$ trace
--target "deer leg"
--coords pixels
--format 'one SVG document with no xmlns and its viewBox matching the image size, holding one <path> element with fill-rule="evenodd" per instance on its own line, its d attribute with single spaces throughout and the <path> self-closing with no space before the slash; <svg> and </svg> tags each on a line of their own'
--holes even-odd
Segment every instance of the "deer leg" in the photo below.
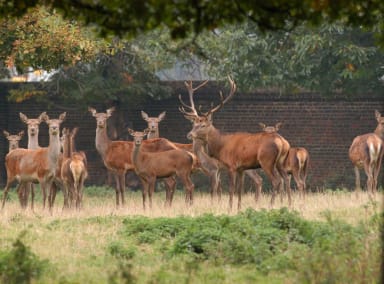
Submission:
<svg viewBox="0 0 384 284">
<path fill-rule="evenodd" d="M 180 178 L 183 184 L 186 194 L 185 199 L 186 205 L 191 206 L 193 203 L 193 196 L 194 186 L 190 178 L 190 173 L 188 174 L 179 175 Z"/>
<path fill-rule="evenodd" d="M 150 179 L 148 191 L 149 199 L 149 208 L 152 209 L 152 197 L 155 190 L 156 180 L 157 180 L 156 177 L 151 177 Z"/>
<path fill-rule="evenodd" d="M 34 185 L 32 182 L 28 184 L 25 186 L 30 187 L 31 197 L 31 208 L 32 212 L 34 209 L 34 204 L 35 192 Z"/>
<path fill-rule="evenodd" d="M 277 190 L 279 190 L 281 182 L 281 178 L 278 173 L 278 171 L 273 167 L 263 167 L 263 164 L 262 167 L 265 173 L 271 182 L 272 184 L 272 194 L 270 204 L 271 208 L 273 205 Z"/>
<path fill-rule="evenodd" d="M 13 181 L 13 179 L 11 180 L 8 179 L 5 187 L 3 193 L 2 208 L 3 209 L 4 207 L 7 195 L 10 188 L 10 186 Z M 21 182 L 19 185 L 20 187 Z"/>
<path fill-rule="evenodd" d="M 367 191 L 370 197 L 373 192 L 373 179 L 372 164 L 370 163 L 364 163 L 364 169 L 367 176 Z"/>
<path fill-rule="evenodd" d="M 120 184 L 119 177 L 117 173 L 113 173 L 113 175 L 115 179 L 115 187 L 116 207 L 119 207 L 119 198 Z"/>
<path fill-rule="evenodd" d="M 238 210 L 242 209 L 241 208 L 241 200 L 243 187 L 244 181 L 244 173 L 245 172 L 241 171 L 237 173 L 238 176 L 237 181 L 237 185 L 238 201 Z"/>
<path fill-rule="evenodd" d="M 358 167 L 356 166 L 354 167 L 355 177 L 355 190 L 357 191 L 361 191 L 361 185 L 360 172 Z"/>
<path fill-rule="evenodd" d="M 176 181 L 174 177 L 173 176 L 165 179 L 166 193 L 166 205 L 170 207 L 171 207 L 173 199 L 174 191 L 175 191 Z"/>
<path fill-rule="evenodd" d="M 236 171 L 231 170 L 229 171 L 230 179 L 229 197 L 229 210 L 233 209 L 232 208 L 233 202 L 233 197 L 236 187 L 237 178 L 237 174 Z"/>
<path fill-rule="evenodd" d="M 262 190 L 262 181 L 263 181 L 261 176 L 257 173 L 257 170 L 246 170 L 245 173 L 246 174 L 252 179 L 255 184 L 256 188 L 255 195 L 255 202 L 257 203 L 261 194 Z"/>
<path fill-rule="evenodd" d="M 125 204 L 125 183 L 126 185 L 125 179 L 126 173 L 125 171 L 122 175 L 121 173 L 120 180 L 121 180 L 120 183 L 120 187 L 121 203 L 123 207 Z"/>
<path fill-rule="evenodd" d="M 282 164 L 279 163 L 276 165 L 278 173 L 281 177 L 282 182 L 281 180 L 280 188 L 283 189 L 285 186 L 285 192 L 287 192 L 288 198 L 288 203 L 290 207 L 292 205 L 291 192 L 290 180 L 289 175 L 285 169 L 284 168 Z M 281 194 L 283 193 L 281 192 L 280 192 Z"/>
<path fill-rule="evenodd" d="M 68 207 L 68 197 L 69 193 L 67 192 L 69 192 L 68 185 L 67 181 L 63 181 L 63 200 L 64 198 L 63 206 L 63 210 L 67 209 Z"/>
<path fill-rule="evenodd" d="M 373 177 L 374 183 L 374 187 L 373 188 L 375 194 L 377 192 L 377 188 L 378 176 L 380 172 L 381 166 L 383 155 L 382 153 L 379 157 L 379 158 L 374 168 Z"/>
<path fill-rule="evenodd" d="M 19 202 L 22 208 L 25 209 L 26 205 L 25 207 L 25 188 L 23 185 L 22 187 L 20 182 L 20 186 L 19 185 L 17 189 L 17 193 L 19 201 Z"/>
</svg>

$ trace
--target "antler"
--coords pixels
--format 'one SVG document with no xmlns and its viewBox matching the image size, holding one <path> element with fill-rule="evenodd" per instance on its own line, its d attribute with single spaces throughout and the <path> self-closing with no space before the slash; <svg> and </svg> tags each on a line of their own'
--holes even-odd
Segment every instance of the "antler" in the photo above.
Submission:
<svg viewBox="0 0 384 284">
<path fill-rule="evenodd" d="M 196 90 L 202 87 L 208 83 L 208 80 L 206 80 L 198 86 L 194 88 L 193 89 L 192 82 L 193 81 L 185 82 L 184 83 L 187 88 L 190 102 L 190 106 L 185 103 L 184 102 L 181 98 L 181 95 L 179 95 L 179 100 L 182 105 L 182 106 L 179 107 L 180 113 L 181 111 L 184 115 L 191 116 L 198 116 L 198 113 L 195 107 L 193 99 L 193 95 Z M 190 110 L 191 111 L 187 111 L 186 108 Z"/>
<path fill-rule="evenodd" d="M 204 113 L 204 116 L 207 116 L 217 111 L 228 101 L 233 97 L 236 91 L 236 87 L 237 88 L 235 83 L 229 75 L 228 74 L 228 79 L 230 83 L 231 88 L 229 94 L 224 98 L 222 93 L 220 90 L 220 104 L 215 107 L 210 106 L 212 107 L 211 108 L 208 112 Z"/>
</svg>

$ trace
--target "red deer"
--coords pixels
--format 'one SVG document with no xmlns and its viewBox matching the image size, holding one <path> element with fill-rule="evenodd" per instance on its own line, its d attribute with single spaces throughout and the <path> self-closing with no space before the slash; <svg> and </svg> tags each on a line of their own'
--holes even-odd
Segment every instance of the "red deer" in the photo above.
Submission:
<svg viewBox="0 0 384 284">
<path fill-rule="evenodd" d="M 37 118 L 29 118 L 24 114 L 20 112 L 19 116 L 22 122 L 24 122 L 27 126 L 28 139 L 28 143 L 27 148 L 30 149 L 36 149 L 40 148 L 38 139 L 39 133 L 39 127 L 42 121 L 43 121 L 43 117 L 47 114 L 45 112 L 41 113 Z M 20 203 L 21 203 L 23 208 L 27 207 L 29 192 L 31 192 L 31 208 L 33 211 L 34 195 L 34 187 L 33 183 L 27 183 L 27 185 L 26 186 L 22 186 L 20 189 L 22 193 L 22 202 L 20 199 Z"/>
<path fill-rule="evenodd" d="M 64 145 L 63 149 L 63 153 L 64 159 L 61 168 L 61 178 L 63 182 L 64 190 L 63 189 L 64 197 L 64 208 L 72 207 L 73 203 L 77 210 L 81 209 L 82 203 L 83 192 L 84 182 L 88 175 L 87 170 L 87 161 L 85 153 L 82 151 L 76 153 L 75 148 L 74 139 L 77 133 L 78 128 L 74 128 L 71 132 L 69 129 L 63 129 Z"/>
<path fill-rule="evenodd" d="M 185 188 L 186 192 L 186 203 L 190 205 L 193 203 L 193 194 L 194 186 L 190 178 L 191 173 L 196 164 L 196 159 L 195 155 L 187 151 L 179 149 L 157 152 L 147 152 L 142 149 L 143 138 L 149 133 L 149 129 L 144 130 L 144 132 L 140 132 L 128 129 L 129 133 L 134 137 L 134 149 L 132 153 L 132 160 L 134 164 L 136 173 L 139 177 L 142 183 L 143 189 L 143 206 L 145 210 L 146 196 L 149 195 L 149 206 L 152 207 L 152 197 L 155 186 L 156 178 L 172 177 L 176 176 L 179 177 Z"/>
<path fill-rule="evenodd" d="M 7 154 L 5 160 L 5 164 L 7 175 L 7 181 L 3 195 L 2 208 L 4 207 L 7 195 L 11 185 L 15 179 L 19 182 L 18 190 L 23 185 L 29 182 L 39 182 L 41 187 L 43 198 L 43 208 L 45 208 L 46 198 L 46 190 L 50 188 L 53 181 L 54 180 L 60 154 L 60 124 L 65 120 L 66 113 L 62 113 L 59 117 L 59 119 L 49 119 L 48 115 L 45 114 L 42 118 L 49 126 L 49 146 L 44 148 L 34 149 L 16 149 Z M 49 209 L 51 210 L 52 206 L 51 202 L 49 202 Z"/>
<path fill-rule="evenodd" d="M 11 135 L 8 131 L 4 130 L 3 129 L 3 133 L 6 138 L 7 139 L 9 143 L 9 147 L 8 152 L 9 152 L 12 150 L 19 148 L 19 143 L 22 138 L 24 135 L 24 131 L 21 131 L 17 134 Z"/>
<path fill-rule="evenodd" d="M 119 206 L 121 200 L 122 206 L 125 202 L 124 198 L 125 182 L 125 176 L 128 171 L 134 171 L 134 166 L 132 162 L 131 155 L 134 146 L 132 141 L 111 141 L 107 134 L 107 126 L 106 121 L 112 114 L 115 108 L 110 108 L 104 113 L 97 113 L 94 108 L 89 107 L 89 110 L 96 119 L 97 125 L 95 143 L 96 148 L 103 160 L 105 167 L 114 173 L 116 182 L 116 206 Z M 151 152 L 163 151 L 178 148 L 171 142 L 164 138 L 158 138 L 143 141 L 143 145 L 142 146 L 143 150 Z M 166 180 L 166 185 L 170 188 L 175 187 L 175 181 L 172 177 Z M 167 200 L 170 204 L 173 200 Z"/>
<path fill-rule="evenodd" d="M 152 117 L 148 116 L 148 114 L 143 111 L 141 111 L 142 118 L 148 123 L 148 127 L 150 130 L 149 134 L 147 135 L 147 139 L 157 138 L 161 137 L 159 135 L 159 123 L 165 118 L 166 112 L 164 111 L 161 113 L 156 117 Z"/>
<path fill-rule="evenodd" d="M 287 159 L 285 161 L 284 165 L 285 169 L 289 175 L 289 185 L 291 184 L 290 179 L 291 181 L 291 175 L 293 176 L 300 194 L 301 196 L 305 197 L 306 187 L 306 182 L 308 171 L 309 157 L 309 153 L 305 148 L 301 147 L 291 147 L 289 150 Z M 281 121 L 274 126 L 267 126 L 263 123 L 258 123 L 264 132 L 271 133 L 277 132 L 280 128 L 282 124 Z"/>
<path fill-rule="evenodd" d="M 224 98 L 220 91 L 221 100 L 219 105 L 212 107 L 208 112 L 199 114 L 195 108 L 192 95 L 189 96 L 190 100 L 190 105 L 185 104 L 179 95 L 181 105 L 180 110 L 185 117 L 193 121 L 193 128 L 188 134 L 188 138 L 199 138 L 207 142 L 208 154 L 223 163 L 228 170 L 230 175 L 229 208 L 232 208 L 233 198 L 233 193 L 238 192 L 238 209 L 241 209 L 241 198 L 243 183 L 243 178 L 244 170 L 249 169 L 255 169 L 261 167 L 271 181 L 273 186 L 273 190 L 271 200 L 271 205 L 273 205 L 276 192 L 281 190 L 281 188 L 285 182 L 289 203 L 291 206 L 291 198 L 290 189 L 288 185 L 288 176 L 283 165 L 289 150 L 289 143 L 277 133 L 267 133 L 263 132 L 257 133 L 236 132 L 234 133 L 224 134 L 214 127 L 212 121 L 212 114 L 217 111 L 230 99 L 234 96 L 236 90 L 236 86 L 233 80 L 229 78 L 231 89 L 229 94 Z"/>
<path fill-rule="evenodd" d="M 191 152 L 195 153 L 198 159 L 198 168 L 205 174 L 210 177 L 211 189 L 211 194 L 212 198 L 216 193 L 220 199 L 221 194 L 220 171 L 219 162 L 216 160 L 208 156 L 205 152 L 202 154 L 202 148 L 205 147 L 201 142 L 201 140 L 197 141 L 193 140 L 193 144 L 188 144 L 178 143 L 172 142 L 179 148 Z M 143 118 L 148 124 L 148 128 L 150 131 L 147 136 L 147 138 L 159 138 L 159 123 L 164 119 L 165 115 L 165 111 L 161 113 L 158 117 L 151 117 L 143 111 L 141 113 Z M 194 92 L 197 88 L 193 89 L 190 90 Z M 198 86 L 201 87 L 202 85 Z"/>
<path fill-rule="evenodd" d="M 349 150 L 349 157 L 354 166 L 356 190 L 361 190 L 360 174 L 359 170 L 363 167 L 367 177 L 367 191 L 371 197 L 377 190 L 377 181 L 384 153 L 383 145 L 384 133 L 384 118 L 376 109 L 375 116 L 378 124 L 374 132 L 361 135 L 354 138 Z"/>
</svg>

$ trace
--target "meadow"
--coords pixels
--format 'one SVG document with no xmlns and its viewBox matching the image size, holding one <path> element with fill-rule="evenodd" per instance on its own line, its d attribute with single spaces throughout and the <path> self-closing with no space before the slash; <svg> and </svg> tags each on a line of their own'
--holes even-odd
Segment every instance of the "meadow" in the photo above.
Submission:
<svg viewBox="0 0 384 284">
<path fill-rule="evenodd" d="M 287 209 L 287 199 L 280 202 L 279 197 L 273 208 L 269 206 L 270 195 L 264 194 L 256 205 L 252 192 L 243 196 L 242 210 L 228 211 L 228 196 L 224 194 L 221 201 L 211 199 L 207 193 L 195 192 L 193 207 L 185 206 L 183 192 L 178 190 L 172 208 L 164 207 L 165 192 L 156 192 L 152 209 L 143 210 L 140 192 L 128 192 L 125 207 L 116 209 L 114 202 L 114 190 L 107 187 L 85 187 L 84 208 L 80 212 L 72 210 L 63 211 L 61 195 L 57 198 L 52 214 L 42 208 L 38 195 L 35 211 L 20 209 L 14 189 L 0 214 L 0 282 L 5 283 L 376 283 L 379 279 L 381 258 L 380 227 L 383 196 L 379 192 L 372 201 L 365 192 L 356 193 L 345 190 L 328 190 L 307 194 L 305 201 L 295 194 L 293 206 Z"/>
</svg>

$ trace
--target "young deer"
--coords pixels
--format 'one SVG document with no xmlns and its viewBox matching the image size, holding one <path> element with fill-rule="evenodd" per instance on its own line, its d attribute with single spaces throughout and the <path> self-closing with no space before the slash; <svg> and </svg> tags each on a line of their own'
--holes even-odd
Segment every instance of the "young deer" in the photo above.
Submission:
<svg viewBox="0 0 384 284">
<path fill-rule="evenodd" d="M 363 167 L 367 177 L 367 190 L 371 197 L 377 190 L 377 181 L 384 153 L 384 119 L 379 112 L 375 109 L 375 117 L 378 123 L 374 133 L 369 133 L 355 137 L 349 149 L 349 157 L 354 166 L 356 190 L 361 190 L 360 174 L 359 170 Z"/>
<path fill-rule="evenodd" d="M 95 142 L 96 149 L 100 154 L 107 169 L 114 173 L 116 182 L 116 206 L 119 206 L 121 200 L 122 205 L 124 204 L 125 178 L 127 171 L 134 171 L 134 166 L 131 157 L 134 145 L 132 141 L 111 141 L 107 134 L 107 119 L 112 115 L 114 108 L 110 108 L 104 113 L 97 113 L 94 108 L 89 107 L 88 109 L 95 118 L 97 124 Z M 164 138 L 159 138 L 143 141 L 142 150 L 153 152 L 160 151 L 164 151 L 178 148 L 171 142 Z M 172 177 L 166 180 L 166 186 L 172 189 L 175 185 L 175 181 Z M 170 204 L 173 200 L 167 200 Z"/>
<path fill-rule="evenodd" d="M 179 148 L 190 152 L 195 153 L 198 159 L 198 168 L 206 175 L 210 178 L 211 190 L 211 197 L 217 194 L 220 200 L 222 189 L 221 191 L 220 173 L 220 169 L 218 161 L 208 156 L 202 149 L 206 146 L 202 140 L 193 140 L 193 144 L 188 144 L 178 143 L 172 142 Z M 142 111 L 142 117 L 148 124 L 149 132 L 147 136 L 148 139 L 156 138 L 160 137 L 159 134 L 159 123 L 164 119 L 165 115 L 165 111 L 161 113 L 158 117 L 151 117 L 146 113 Z M 171 193 L 167 193 L 167 196 L 173 196 L 174 189 L 171 189 Z M 197 88 L 190 90 L 195 91 Z M 198 87 L 199 89 L 203 84 Z"/>
<path fill-rule="evenodd" d="M 309 153 L 305 148 L 301 147 L 291 147 L 289 150 L 288 155 L 284 163 L 285 169 L 289 175 L 289 186 L 291 183 L 291 175 L 293 176 L 300 194 L 303 197 L 305 197 L 306 187 L 306 182 L 308 171 L 309 157 Z M 267 126 L 263 123 L 258 123 L 264 132 L 271 133 L 277 133 L 283 123 L 279 122 L 274 126 Z M 261 176 L 260 178 L 262 183 Z"/>
<path fill-rule="evenodd" d="M 47 112 L 43 112 L 36 118 L 29 118 L 24 114 L 20 112 L 19 115 L 21 121 L 27 125 L 28 141 L 27 149 L 36 149 L 40 148 L 38 139 L 39 135 L 39 127 L 43 119 Z M 31 193 L 31 208 L 33 211 L 34 201 L 34 183 L 28 183 L 24 186 L 20 187 L 21 194 L 19 198 L 22 208 L 26 208 L 28 204 L 29 193 Z"/>
<path fill-rule="evenodd" d="M 78 128 L 74 128 L 71 132 L 69 129 L 63 129 L 63 135 L 64 139 L 63 148 L 63 153 L 64 159 L 61 168 L 61 178 L 63 182 L 64 188 L 64 208 L 70 208 L 74 203 L 77 210 L 81 209 L 82 203 L 83 192 L 84 182 L 88 175 L 87 168 L 87 161 L 85 153 L 82 151 L 76 153 L 75 148 L 74 139 L 77 133 Z"/>
<path fill-rule="evenodd" d="M 134 164 L 136 173 L 139 177 L 142 183 L 143 189 L 143 204 L 144 210 L 146 205 L 146 196 L 149 195 L 149 206 L 152 207 L 152 196 L 154 192 L 155 183 L 157 178 L 171 177 L 176 176 L 180 178 L 186 190 L 186 203 L 190 205 L 193 203 L 193 194 L 194 186 L 190 178 L 191 173 L 196 164 L 196 159 L 195 155 L 187 151 L 179 149 L 157 152 L 147 152 L 142 149 L 143 138 L 150 132 L 147 128 L 144 132 L 140 132 L 128 129 L 129 133 L 134 137 L 134 148 L 132 154 L 132 160 Z"/>
<path fill-rule="evenodd" d="M 9 147 L 8 152 L 10 152 L 12 150 L 19 148 L 19 143 L 22 138 L 24 135 L 24 131 L 21 131 L 17 134 L 11 135 L 8 131 L 4 130 L 3 129 L 3 133 L 5 137 L 8 141 L 9 143 Z"/>
<path fill-rule="evenodd" d="M 33 149 L 16 149 L 7 154 L 5 160 L 5 164 L 7 175 L 7 181 L 3 195 L 2 208 L 4 208 L 7 194 L 13 181 L 16 180 L 19 182 L 18 190 L 23 185 L 29 182 L 39 181 L 41 187 L 43 198 L 43 208 L 45 208 L 46 198 L 46 190 L 50 188 L 55 177 L 58 160 L 60 153 L 60 124 L 65 120 L 66 113 L 62 113 L 59 117 L 59 119 L 49 119 L 48 115 L 45 114 L 42 118 L 49 126 L 49 146 L 45 148 Z M 48 208 L 52 208 L 51 201 Z"/>
<path fill-rule="evenodd" d="M 156 117 L 149 117 L 148 114 L 143 111 L 141 111 L 141 115 L 144 120 L 148 123 L 148 127 L 150 131 L 147 136 L 147 139 L 157 138 L 161 137 L 159 135 L 159 123 L 165 118 L 166 112 L 165 110 Z"/>
<path fill-rule="evenodd" d="M 235 83 L 229 78 L 231 89 L 229 95 L 224 99 L 220 92 L 221 99 L 220 104 L 211 108 L 208 112 L 199 114 L 194 105 L 192 94 L 189 94 L 190 101 L 190 105 L 185 104 L 179 95 L 181 105 L 180 110 L 185 117 L 193 121 L 193 129 L 188 133 L 188 137 L 192 139 L 199 138 L 204 140 L 207 144 L 208 154 L 223 163 L 228 170 L 230 175 L 230 189 L 229 208 L 232 208 L 233 199 L 233 195 L 236 191 L 238 195 L 238 210 L 241 206 L 241 196 L 243 184 L 243 178 L 244 170 L 251 169 L 262 168 L 272 182 L 274 188 L 271 199 L 271 205 L 273 204 L 276 192 L 281 190 L 281 188 L 285 182 L 288 194 L 289 204 L 291 204 L 291 200 L 290 189 L 288 185 L 288 176 L 283 165 L 284 161 L 288 154 L 289 144 L 285 139 L 276 133 L 249 133 L 239 132 L 228 134 L 223 134 L 212 125 L 212 114 L 221 108 L 228 100 L 234 96 L 236 89 Z"/>
</svg>

